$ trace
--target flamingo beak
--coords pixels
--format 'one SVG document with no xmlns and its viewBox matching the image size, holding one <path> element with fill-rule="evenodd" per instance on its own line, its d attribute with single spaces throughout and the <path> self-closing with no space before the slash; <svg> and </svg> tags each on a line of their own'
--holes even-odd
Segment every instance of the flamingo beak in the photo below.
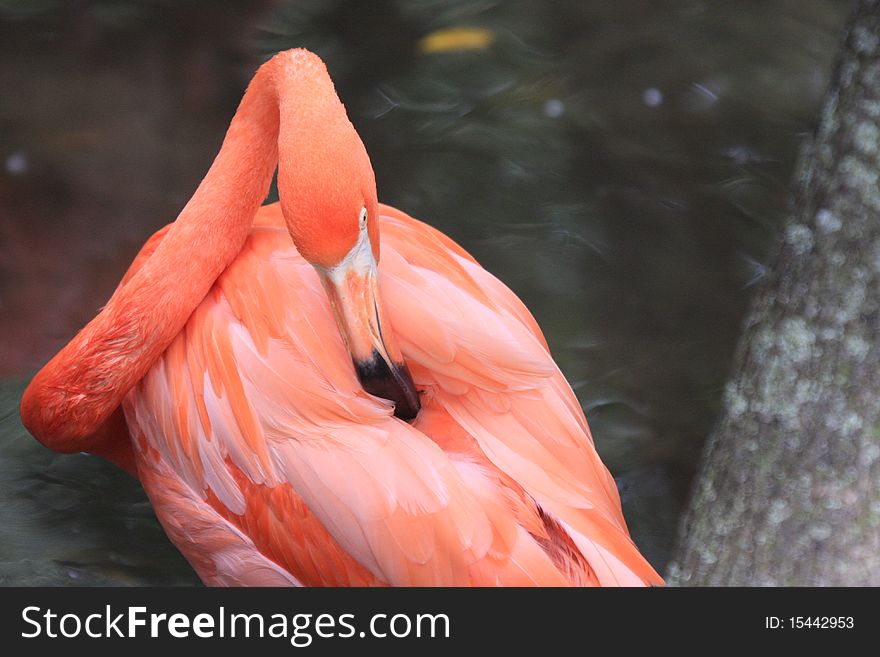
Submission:
<svg viewBox="0 0 880 657">
<path fill-rule="evenodd" d="M 394 416 L 407 421 L 415 418 L 420 408 L 419 397 L 410 373 L 396 344 L 391 331 L 382 331 L 388 324 L 384 321 L 377 285 L 377 267 L 366 231 L 362 231 L 361 238 L 349 254 L 335 267 L 318 270 L 335 316 L 342 337 L 350 353 L 359 380 L 367 393 L 395 402 Z"/>
</svg>

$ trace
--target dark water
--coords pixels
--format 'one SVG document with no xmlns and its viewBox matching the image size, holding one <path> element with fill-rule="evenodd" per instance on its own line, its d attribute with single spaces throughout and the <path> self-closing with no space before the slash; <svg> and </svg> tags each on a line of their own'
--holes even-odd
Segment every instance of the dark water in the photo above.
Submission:
<svg viewBox="0 0 880 657">
<path fill-rule="evenodd" d="M 526 2 L 455 1 L 142 3 L 136 2 L 0 2 L 0 241 L 0 376 L 10 377 L 0 390 L 0 583 L 189 583 L 195 579 L 163 536 L 137 484 L 93 457 L 51 455 L 25 435 L 15 409 L 23 378 L 53 354 L 104 302 L 144 237 L 174 218 L 209 164 L 248 76 L 268 53 L 294 46 L 310 47 L 324 58 L 375 165 L 381 198 L 449 233 L 516 291 L 533 310 L 588 415 L 600 453 L 618 479 L 633 536 L 656 567 L 663 569 L 701 444 L 711 427 L 742 316 L 784 208 L 794 161 L 803 135 L 812 129 L 850 2 L 826 0 L 712 2 L 647 0 Z M 464 27 L 475 29 L 481 43 L 455 44 Z"/>
</svg>

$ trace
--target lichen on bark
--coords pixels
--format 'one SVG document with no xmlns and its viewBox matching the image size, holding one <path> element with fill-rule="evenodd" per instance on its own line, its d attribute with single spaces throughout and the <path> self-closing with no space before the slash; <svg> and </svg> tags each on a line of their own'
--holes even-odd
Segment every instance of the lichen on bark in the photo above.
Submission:
<svg viewBox="0 0 880 657">
<path fill-rule="evenodd" d="M 789 215 L 771 261 L 767 278 L 761 283 L 745 323 L 717 425 L 709 439 L 680 532 L 679 543 L 666 578 L 671 585 L 880 585 L 880 328 L 880 5 L 879 0 L 861 0 L 850 22 L 840 59 L 822 110 L 818 130 L 803 151 Z"/>
</svg>

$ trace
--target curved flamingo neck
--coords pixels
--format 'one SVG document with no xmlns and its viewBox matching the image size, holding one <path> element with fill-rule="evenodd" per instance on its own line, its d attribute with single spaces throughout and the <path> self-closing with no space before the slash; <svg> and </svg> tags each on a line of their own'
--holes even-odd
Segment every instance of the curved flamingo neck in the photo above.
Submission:
<svg viewBox="0 0 880 657">
<path fill-rule="evenodd" d="M 220 274 L 240 252 L 257 211 L 267 193 L 281 151 L 282 159 L 294 158 L 297 143 L 315 131 L 324 130 L 345 115 L 321 59 L 305 50 L 280 52 L 257 71 L 233 119 L 217 157 L 199 187 L 148 261 L 119 287 L 103 310 L 34 377 L 21 401 L 22 420 L 33 435 L 56 451 L 89 451 L 85 442 L 109 419 L 130 389 L 142 378 L 179 333 Z M 295 187 L 296 182 L 287 177 L 285 187 Z"/>
</svg>

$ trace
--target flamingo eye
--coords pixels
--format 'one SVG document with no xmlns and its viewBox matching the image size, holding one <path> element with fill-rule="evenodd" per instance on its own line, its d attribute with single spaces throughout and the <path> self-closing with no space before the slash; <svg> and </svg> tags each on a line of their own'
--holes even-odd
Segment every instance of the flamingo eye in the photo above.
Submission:
<svg viewBox="0 0 880 657">
<path fill-rule="evenodd" d="M 364 206 L 360 211 L 359 220 L 359 226 L 361 230 L 366 229 L 368 220 L 368 214 L 367 210 Z"/>
</svg>

